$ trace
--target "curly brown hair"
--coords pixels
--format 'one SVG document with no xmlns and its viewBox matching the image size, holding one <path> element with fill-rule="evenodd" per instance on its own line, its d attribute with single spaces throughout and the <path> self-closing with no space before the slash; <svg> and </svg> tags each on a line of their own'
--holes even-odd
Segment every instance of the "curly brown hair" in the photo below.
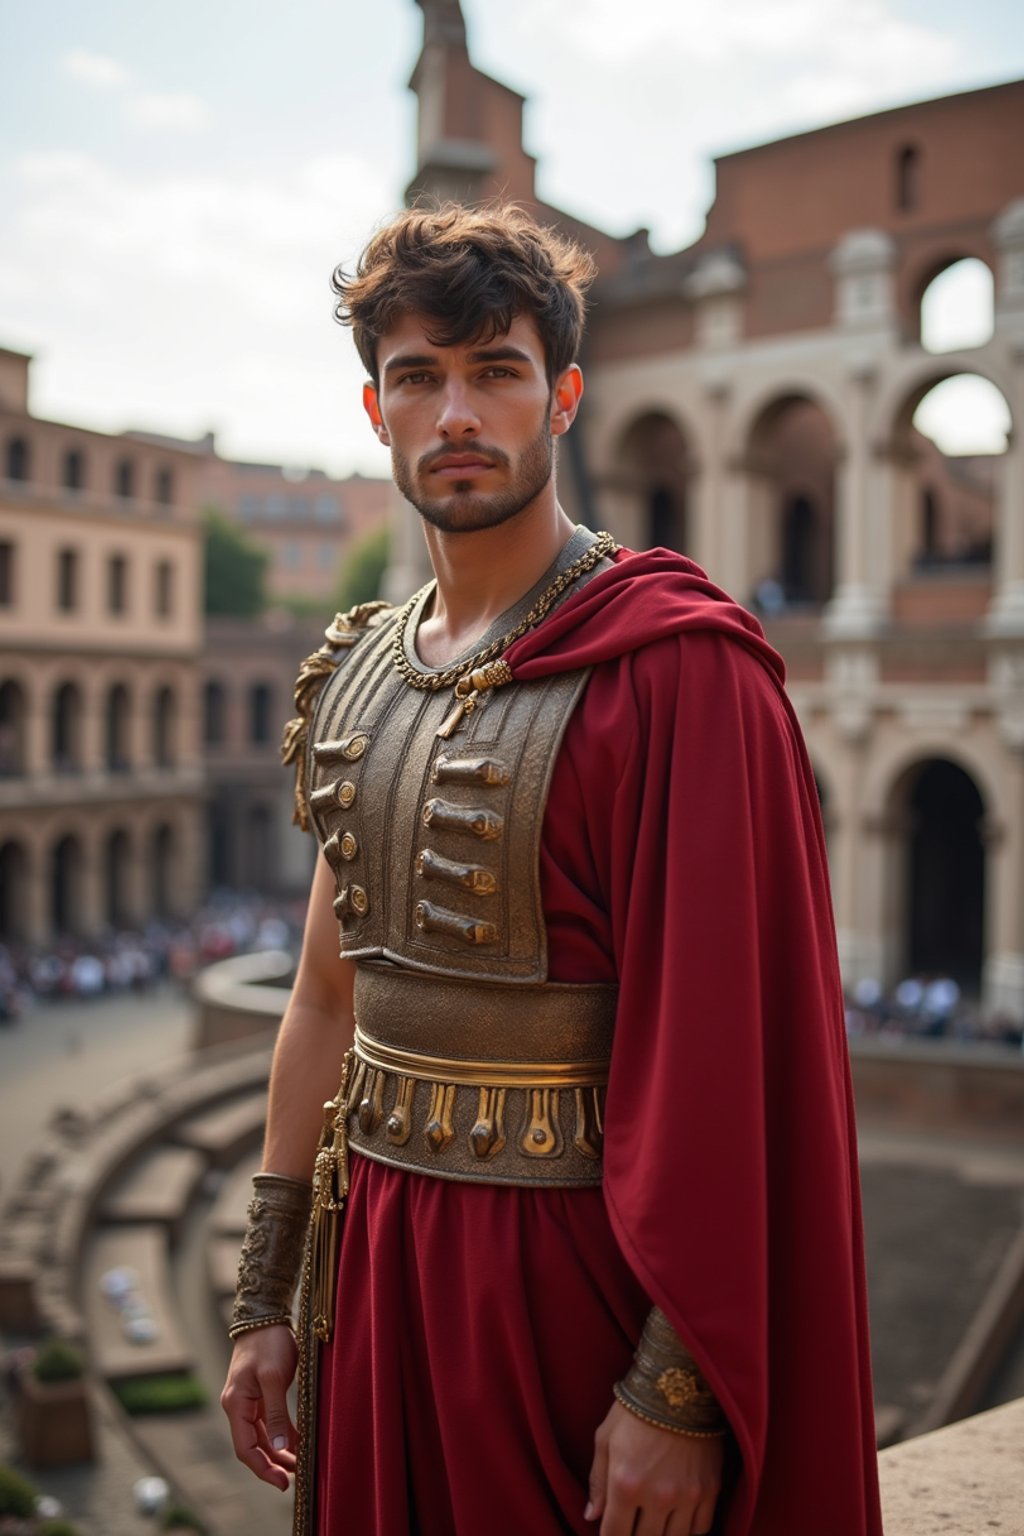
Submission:
<svg viewBox="0 0 1024 1536">
<path fill-rule="evenodd" d="M 582 337 L 586 292 L 597 271 L 592 257 L 578 244 L 539 224 L 514 203 L 476 209 L 449 202 L 433 208 L 420 206 L 403 211 L 373 236 L 351 277 L 339 265 L 330 282 L 338 300 L 333 314 L 340 323 L 350 325 L 358 352 L 374 384 L 379 385 L 377 343 L 401 313 L 418 313 L 430 319 L 429 339 L 435 346 L 454 346 L 479 339 L 484 345 L 508 330 L 515 316 L 529 315 L 535 322 L 544 346 L 548 379 L 552 381 L 576 359 Z"/>
</svg>

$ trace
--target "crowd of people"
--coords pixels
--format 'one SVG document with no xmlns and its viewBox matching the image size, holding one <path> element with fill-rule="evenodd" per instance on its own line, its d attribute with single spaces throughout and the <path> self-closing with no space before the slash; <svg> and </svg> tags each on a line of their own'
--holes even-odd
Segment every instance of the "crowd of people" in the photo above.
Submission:
<svg viewBox="0 0 1024 1536">
<path fill-rule="evenodd" d="M 278 901 L 229 893 L 216 894 L 189 922 L 158 921 L 134 931 L 112 930 L 93 940 L 66 938 L 49 947 L 0 945 L 0 1023 L 14 1023 L 37 1003 L 86 1002 L 121 993 L 143 994 L 164 983 L 188 989 L 198 968 L 239 953 L 275 949 L 297 949 L 305 913 L 304 900 Z"/>
<path fill-rule="evenodd" d="M 875 978 L 863 978 L 848 990 L 846 997 L 846 1023 L 849 1036 L 875 1036 L 894 1042 L 908 1038 L 992 1043 L 1021 1049 L 1024 1045 L 1024 1026 L 1004 1013 L 983 1009 L 977 999 L 964 995 L 954 977 L 938 974 L 908 976 L 888 992 Z"/>
<path fill-rule="evenodd" d="M 298 950 L 305 913 L 305 900 L 278 901 L 233 893 L 218 893 L 188 923 L 152 922 L 139 931 L 111 931 L 94 942 L 68 938 L 49 948 L 0 946 L 0 1024 L 15 1022 L 38 1002 L 88 1001 L 124 992 L 144 993 L 163 983 L 187 990 L 197 970 L 210 963 L 241 953 L 274 949 Z M 1004 1014 L 984 1011 L 976 999 L 964 995 L 954 978 L 940 975 L 909 976 L 889 991 L 871 977 L 859 981 L 846 993 L 846 1020 L 849 1036 L 876 1036 L 893 1040 L 912 1038 L 987 1042 L 1024 1049 L 1024 1026 Z"/>
</svg>

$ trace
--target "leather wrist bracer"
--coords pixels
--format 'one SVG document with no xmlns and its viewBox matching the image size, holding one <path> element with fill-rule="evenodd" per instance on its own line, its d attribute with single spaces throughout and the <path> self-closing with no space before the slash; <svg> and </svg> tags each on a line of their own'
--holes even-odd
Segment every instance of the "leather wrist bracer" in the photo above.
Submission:
<svg viewBox="0 0 1024 1536">
<path fill-rule="evenodd" d="M 622 1405 L 637 1416 L 655 1425 L 678 1433 L 701 1437 L 727 1433 L 728 1423 L 713 1393 L 665 1315 L 656 1306 L 649 1314 L 629 1372 L 614 1388 L 615 1396 Z"/>
<path fill-rule="evenodd" d="M 248 1224 L 241 1253 L 235 1299 L 229 1331 L 232 1340 L 246 1332 L 277 1324 L 292 1325 L 292 1301 L 301 1266 L 313 1192 L 308 1182 L 278 1174 L 260 1173 L 253 1177 L 254 1192 L 248 1208 Z"/>
</svg>

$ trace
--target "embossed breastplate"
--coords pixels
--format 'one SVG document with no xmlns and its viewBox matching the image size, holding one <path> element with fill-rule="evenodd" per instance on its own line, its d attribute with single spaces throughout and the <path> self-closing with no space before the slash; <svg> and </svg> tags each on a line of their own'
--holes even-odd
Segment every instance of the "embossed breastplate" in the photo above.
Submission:
<svg viewBox="0 0 1024 1536">
<path fill-rule="evenodd" d="M 308 805 L 339 888 L 335 903 L 344 957 L 360 960 L 387 959 L 404 966 L 451 976 L 537 983 L 547 976 L 546 938 L 539 888 L 539 842 L 551 772 L 568 719 L 586 684 L 587 672 L 568 673 L 529 683 L 512 683 L 487 695 L 447 741 L 436 734 L 451 709 L 451 692 L 420 692 L 409 686 L 392 665 L 395 617 L 389 616 L 357 644 L 326 683 L 314 718 L 309 757 Z"/>
</svg>

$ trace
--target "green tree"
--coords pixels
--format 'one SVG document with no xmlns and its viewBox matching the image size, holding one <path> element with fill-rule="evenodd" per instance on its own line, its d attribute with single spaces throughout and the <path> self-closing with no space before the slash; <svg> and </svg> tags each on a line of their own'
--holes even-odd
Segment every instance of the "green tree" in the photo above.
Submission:
<svg viewBox="0 0 1024 1536">
<path fill-rule="evenodd" d="M 205 535 L 205 610 L 207 614 L 249 617 L 259 614 L 266 606 L 266 570 L 269 559 L 267 552 L 259 547 L 217 507 L 206 507 L 204 511 Z"/>
<path fill-rule="evenodd" d="M 343 565 L 335 597 L 338 610 L 344 611 L 360 603 L 374 600 L 380 596 L 382 581 L 389 561 L 390 540 L 388 527 L 383 527 L 365 535 L 354 545 Z"/>
</svg>

